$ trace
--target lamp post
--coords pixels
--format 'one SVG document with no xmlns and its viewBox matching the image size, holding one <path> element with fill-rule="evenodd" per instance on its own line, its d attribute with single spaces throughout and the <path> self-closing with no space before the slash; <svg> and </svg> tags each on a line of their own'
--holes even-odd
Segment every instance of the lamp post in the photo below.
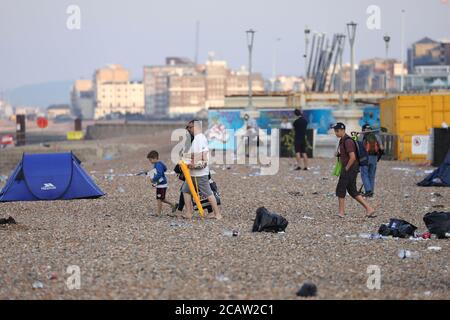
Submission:
<svg viewBox="0 0 450 320">
<path fill-rule="evenodd" d="M 250 29 L 246 31 L 247 37 L 247 44 L 249 52 L 249 62 L 248 87 L 249 91 L 248 93 L 249 97 L 247 109 L 250 111 L 254 110 L 252 98 L 252 55 L 254 39 L 254 35 L 256 31 L 252 30 L 254 29 Z"/>
<path fill-rule="evenodd" d="M 405 52 L 405 16 L 406 12 L 403 8 L 401 11 L 401 71 L 400 88 L 400 92 L 404 92 L 404 66 L 405 60 L 404 56 Z"/>
<path fill-rule="evenodd" d="M 354 62 L 355 54 L 354 45 L 355 41 L 357 24 L 353 21 L 347 24 L 347 29 L 351 50 L 351 94 L 350 105 L 353 106 L 354 104 L 354 97 L 356 85 L 355 72 L 355 60 Z"/>
<path fill-rule="evenodd" d="M 309 40 L 309 36 L 311 32 L 311 30 L 306 26 L 304 30 L 305 38 L 305 46 L 304 59 L 305 85 L 305 94 L 308 90 L 308 76 L 307 72 L 308 64 L 308 54 Z"/>
<path fill-rule="evenodd" d="M 359 122 L 363 115 L 363 111 L 355 104 L 355 89 L 356 85 L 355 68 L 355 57 L 354 48 L 356 32 L 357 25 L 354 21 L 347 24 L 347 29 L 349 41 L 351 49 L 351 84 L 350 105 L 346 108 L 337 108 L 333 113 L 334 116 L 337 122 L 344 122 L 349 132 L 355 131 L 356 132 L 360 130 Z"/>
<path fill-rule="evenodd" d="M 272 85 L 271 89 L 273 93 L 275 91 L 276 75 L 277 59 L 278 49 L 278 45 L 281 40 L 281 38 L 277 38 L 275 39 L 273 56 L 272 75 Z"/>
<path fill-rule="evenodd" d="M 345 37 L 347 37 L 343 34 L 339 34 L 337 35 L 338 43 L 339 65 L 339 107 L 343 109 L 343 53 L 345 45 Z"/>
<path fill-rule="evenodd" d="M 390 36 L 386 34 L 383 38 L 383 39 L 385 43 L 385 62 L 386 66 L 385 75 L 385 91 L 388 92 L 389 74 L 389 70 L 388 72 L 387 67 L 389 52 L 389 45 L 391 38 Z"/>
</svg>

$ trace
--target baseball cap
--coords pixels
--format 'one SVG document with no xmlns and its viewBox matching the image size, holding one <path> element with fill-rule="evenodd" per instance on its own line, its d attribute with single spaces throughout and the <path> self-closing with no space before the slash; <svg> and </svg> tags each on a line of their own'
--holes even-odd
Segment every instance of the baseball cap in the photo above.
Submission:
<svg viewBox="0 0 450 320">
<path fill-rule="evenodd" d="M 336 130 L 339 129 L 344 129 L 345 131 L 346 127 L 343 123 L 339 122 L 335 124 L 332 128 Z"/>
</svg>

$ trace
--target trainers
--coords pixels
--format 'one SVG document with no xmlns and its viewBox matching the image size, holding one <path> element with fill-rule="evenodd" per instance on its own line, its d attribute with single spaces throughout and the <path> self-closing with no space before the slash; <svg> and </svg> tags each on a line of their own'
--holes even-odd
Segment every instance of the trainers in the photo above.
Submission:
<svg viewBox="0 0 450 320">
<path fill-rule="evenodd" d="M 178 203 L 174 204 L 172 207 L 172 212 L 171 210 L 172 214 L 176 212 L 178 208 Z"/>
<path fill-rule="evenodd" d="M 297 167 L 293 170 L 295 171 L 299 171 L 302 170 L 301 167 Z"/>
<path fill-rule="evenodd" d="M 306 167 L 302 170 L 307 171 L 308 171 L 308 168 Z"/>
</svg>

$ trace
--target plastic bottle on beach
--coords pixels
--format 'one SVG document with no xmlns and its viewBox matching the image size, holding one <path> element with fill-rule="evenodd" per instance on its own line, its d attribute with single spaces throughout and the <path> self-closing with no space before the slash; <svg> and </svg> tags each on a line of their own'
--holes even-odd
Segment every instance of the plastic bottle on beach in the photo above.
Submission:
<svg viewBox="0 0 450 320">
<path fill-rule="evenodd" d="M 379 239 L 384 238 L 379 234 L 374 234 L 364 233 L 360 233 L 359 236 L 360 238 L 367 239 Z"/>
<path fill-rule="evenodd" d="M 225 236 L 231 237 L 235 237 L 239 236 L 239 231 L 235 230 L 226 230 L 224 233 Z"/>
<path fill-rule="evenodd" d="M 401 249 L 400 251 L 399 249 L 398 255 L 401 259 L 412 258 L 419 258 L 420 256 L 419 252 L 411 251 L 403 249 Z"/>
</svg>

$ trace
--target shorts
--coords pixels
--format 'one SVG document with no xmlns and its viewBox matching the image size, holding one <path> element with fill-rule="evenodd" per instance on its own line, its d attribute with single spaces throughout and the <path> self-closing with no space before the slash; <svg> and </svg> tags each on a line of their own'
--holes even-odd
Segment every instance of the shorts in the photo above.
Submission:
<svg viewBox="0 0 450 320">
<path fill-rule="evenodd" d="M 208 175 L 204 175 L 206 176 L 192 177 L 192 181 L 197 190 L 198 193 L 200 198 L 204 197 L 208 197 L 214 194 L 211 188 L 209 179 Z M 181 189 L 182 193 L 186 193 L 191 194 L 187 182 L 184 182 Z"/>
<path fill-rule="evenodd" d="M 156 198 L 157 200 L 161 200 L 161 201 L 165 200 L 166 194 L 166 192 L 167 188 L 156 188 Z"/>
<path fill-rule="evenodd" d="M 306 152 L 306 145 L 305 141 L 300 141 L 302 142 L 295 142 L 295 153 L 305 154 Z"/>
<path fill-rule="evenodd" d="M 350 196 L 354 198 L 361 194 L 357 190 L 356 182 L 357 184 L 357 178 L 359 170 L 359 166 L 355 163 L 348 172 L 343 167 L 336 189 L 336 196 L 340 198 L 345 198 L 347 191 Z"/>
</svg>

